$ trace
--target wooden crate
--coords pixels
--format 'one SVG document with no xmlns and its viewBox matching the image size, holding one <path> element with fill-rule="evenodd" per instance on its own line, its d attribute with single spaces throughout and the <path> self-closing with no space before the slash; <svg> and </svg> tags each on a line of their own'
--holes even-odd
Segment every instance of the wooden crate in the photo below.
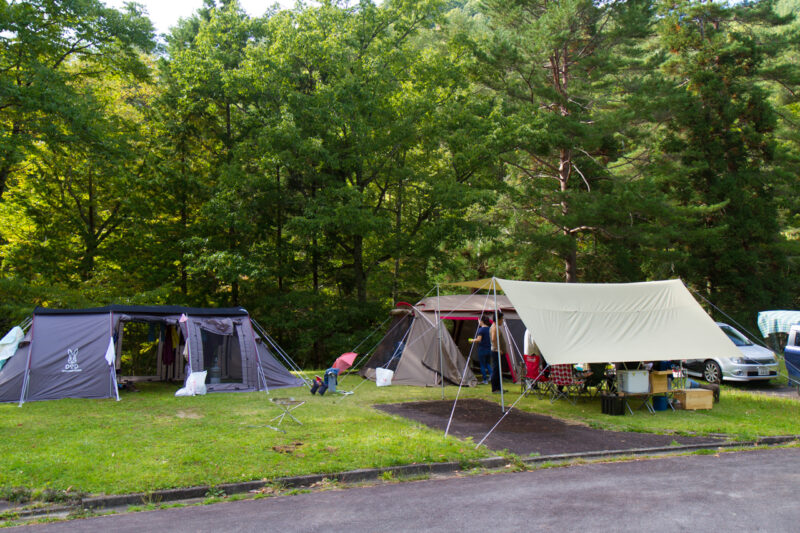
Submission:
<svg viewBox="0 0 800 533">
<path fill-rule="evenodd" d="M 663 393 L 668 392 L 668 377 L 672 375 L 671 369 L 666 371 L 651 371 L 649 375 L 650 385 L 650 392 L 654 394 Z"/>
<path fill-rule="evenodd" d="M 674 391 L 674 399 L 680 402 L 680 408 L 690 410 L 712 409 L 713 403 L 713 391 L 706 389 L 682 389 Z"/>
</svg>

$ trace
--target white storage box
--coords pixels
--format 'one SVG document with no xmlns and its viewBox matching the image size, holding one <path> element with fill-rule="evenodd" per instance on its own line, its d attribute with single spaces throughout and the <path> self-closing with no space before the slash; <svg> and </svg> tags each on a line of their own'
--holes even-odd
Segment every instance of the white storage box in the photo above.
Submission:
<svg viewBox="0 0 800 533">
<path fill-rule="evenodd" d="M 642 394 L 650 392 L 649 373 L 647 370 L 617 370 L 616 374 L 617 378 L 617 385 L 620 392 L 631 394 Z"/>
</svg>

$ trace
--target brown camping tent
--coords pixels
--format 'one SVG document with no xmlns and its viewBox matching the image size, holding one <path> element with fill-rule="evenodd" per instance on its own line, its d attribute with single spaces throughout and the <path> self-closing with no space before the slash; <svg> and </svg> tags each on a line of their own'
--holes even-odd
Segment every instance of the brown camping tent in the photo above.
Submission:
<svg viewBox="0 0 800 533">
<path fill-rule="evenodd" d="M 360 372 L 364 378 L 375 380 L 376 368 L 386 368 L 393 371 L 392 383 L 401 385 L 434 386 L 441 385 L 440 376 L 452 384 L 462 383 L 462 373 L 465 369 L 463 384 L 469 386 L 477 385 L 476 377 L 466 364 L 465 355 L 469 356 L 471 347 L 467 339 L 475 334 L 479 317 L 483 314 L 493 315 L 495 306 L 494 296 L 474 295 L 450 295 L 426 298 L 414 305 L 400 304 L 392 311 L 393 319 L 390 329 Z M 507 335 L 513 340 L 504 367 L 511 361 L 512 375 L 521 360 L 516 340 L 521 339 L 525 329 L 506 296 L 497 295 L 497 307 L 506 315 Z M 440 359 L 445 370 L 440 372 Z M 439 351 L 441 344 L 441 358 Z"/>
</svg>

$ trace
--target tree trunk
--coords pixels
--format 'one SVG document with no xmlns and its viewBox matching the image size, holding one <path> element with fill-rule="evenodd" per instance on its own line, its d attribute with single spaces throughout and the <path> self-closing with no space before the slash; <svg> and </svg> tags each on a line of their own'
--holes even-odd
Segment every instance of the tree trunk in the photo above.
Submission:
<svg viewBox="0 0 800 533">
<path fill-rule="evenodd" d="M 283 292 L 283 264 L 282 221 L 281 200 L 280 177 L 280 165 L 276 165 L 276 172 L 276 248 L 277 261 L 278 287 L 279 292 Z"/>
<path fill-rule="evenodd" d="M 315 230 L 312 240 L 312 274 L 313 294 L 319 294 L 319 261 L 318 238 Z M 316 198 L 316 187 L 313 185 L 311 193 L 312 198 Z"/>
<path fill-rule="evenodd" d="M 570 210 L 566 197 L 567 189 L 571 171 L 571 151 L 563 148 L 560 152 L 559 171 L 559 175 L 560 191 L 562 195 L 561 204 L 561 215 L 566 218 L 569 214 Z M 565 276 L 566 283 L 573 283 L 577 281 L 576 265 L 577 261 L 576 242 L 576 237 L 566 225 L 562 230 L 569 243 L 569 250 L 564 254 Z"/>
<path fill-rule="evenodd" d="M 364 270 L 363 259 L 363 236 L 359 235 L 355 235 L 353 243 L 353 259 L 354 281 L 358 302 L 366 302 L 366 274 Z"/>
<path fill-rule="evenodd" d="M 14 163 L 15 155 L 12 149 L 9 153 L 5 154 L 3 164 L 0 168 L 0 199 L 2 199 L 7 187 L 7 183 Z M 20 126 L 18 122 L 14 121 L 11 129 L 9 143 L 12 143 L 15 136 L 19 135 L 20 131 Z"/>
<path fill-rule="evenodd" d="M 395 215 L 395 234 L 398 244 L 400 243 L 400 239 L 402 228 L 402 218 L 403 196 L 403 177 L 399 178 L 398 186 L 397 201 Z M 392 296 L 393 302 L 397 302 L 399 299 L 399 281 L 400 259 L 399 260 L 400 251 L 395 249 L 395 256 L 392 286 Z"/>
<path fill-rule="evenodd" d="M 93 184 L 93 178 L 91 174 L 88 177 L 88 190 L 89 196 L 87 204 L 86 223 L 84 238 L 84 253 L 80 267 L 80 276 L 82 281 L 87 281 L 91 279 L 94 268 L 95 258 L 97 251 L 96 218 L 95 207 L 95 198 Z"/>
<path fill-rule="evenodd" d="M 181 171 L 183 179 L 181 184 L 179 196 L 180 214 L 181 229 L 182 237 L 187 234 L 188 226 L 188 212 L 186 188 L 185 185 L 186 181 L 185 176 L 186 172 L 185 165 L 185 155 L 181 156 Z M 188 276 L 186 268 L 186 249 L 184 244 L 180 244 L 179 252 L 180 256 L 179 262 L 180 286 L 181 294 L 188 295 Z M 183 243 L 183 237 L 178 241 Z"/>
</svg>

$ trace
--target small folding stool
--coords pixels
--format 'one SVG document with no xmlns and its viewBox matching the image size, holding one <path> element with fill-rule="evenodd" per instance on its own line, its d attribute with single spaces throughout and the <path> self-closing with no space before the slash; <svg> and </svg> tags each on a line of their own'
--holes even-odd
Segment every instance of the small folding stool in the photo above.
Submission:
<svg viewBox="0 0 800 533">
<path fill-rule="evenodd" d="M 288 416 L 299 425 L 303 424 L 291 413 L 306 402 L 301 400 L 296 400 L 293 398 L 271 398 L 270 401 L 281 409 L 282 413 L 270 419 L 270 423 L 278 419 L 276 426 L 268 426 L 273 429 L 281 431 L 278 426 L 280 426 L 284 419 Z"/>
</svg>

